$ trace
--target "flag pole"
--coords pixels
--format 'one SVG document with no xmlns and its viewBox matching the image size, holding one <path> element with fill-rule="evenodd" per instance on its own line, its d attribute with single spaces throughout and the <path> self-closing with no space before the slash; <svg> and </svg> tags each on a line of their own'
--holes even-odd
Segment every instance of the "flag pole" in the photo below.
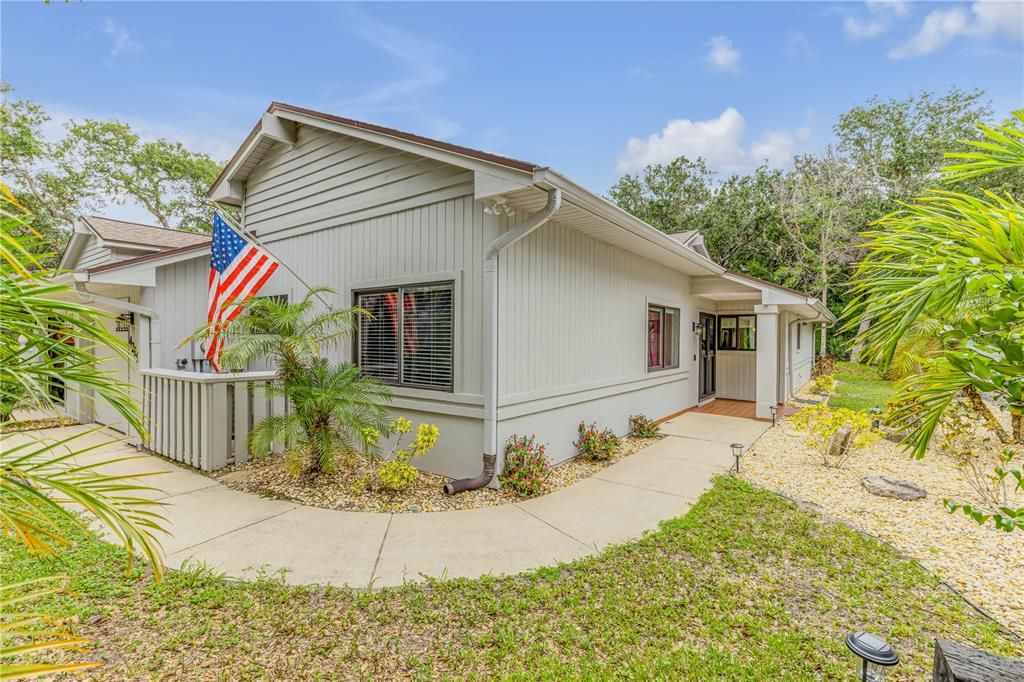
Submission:
<svg viewBox="0 0 1024 682">
<path fill-rule="evenodd" d="M 283 260 L 274 253 L 253 234 L 247 231 L 240 223 L 236 223 L 227 211 L 218 203 L 211 199 L 206 200 L 213 206 L 222 219 L 226 222 L 234 229 L 240 232 L 242 236 L 251 241 L 272 256 L 310 292 L 315 290 Z M 319 292 L 313 292 L 317 299 L 326 306 L 328 310 L 333 311 L 333 306 L 321 296 Z"/>
</svg>

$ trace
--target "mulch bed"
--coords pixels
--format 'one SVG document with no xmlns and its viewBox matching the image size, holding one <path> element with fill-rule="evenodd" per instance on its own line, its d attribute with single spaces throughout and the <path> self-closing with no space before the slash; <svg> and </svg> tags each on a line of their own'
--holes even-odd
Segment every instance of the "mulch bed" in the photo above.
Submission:
<svg viewBox="0 0 1024 682">
<path fill-rule="evenodd" d="M 39 419 L 23 420 L 9 422 L 0 426 L 0 433 L 5 433 L 22 432 L 71 426 L 78 424 L 77 420 L 66 416 Z"/>
<path fill-rule="evenodd" d="M 390 513 L 446 511 L 503 505 L 525 499 L 517 495 L 490 487 L 449 496 L 444 494 L 442 488 L 449 478 L 421 471 L 417 483 L 404 491 L 394 492 L 381 489 L 366 489 L 365 482 L 370 479 L 376 465 L 363 458 L 355 458 L 340 464 L 337 473 L 295 476 L 286 469 L 284 455 L 273 455 L 214 472 L 212 476 L 230 488 L 276 499 L 285 499 L 307 505 L 331 509 Z M 552 492 L 586 478 L 659 439 L 625 438 L 611 459 L 600 461 L 573 459 L 554 468 L 546 492 Z"/>
</svg>

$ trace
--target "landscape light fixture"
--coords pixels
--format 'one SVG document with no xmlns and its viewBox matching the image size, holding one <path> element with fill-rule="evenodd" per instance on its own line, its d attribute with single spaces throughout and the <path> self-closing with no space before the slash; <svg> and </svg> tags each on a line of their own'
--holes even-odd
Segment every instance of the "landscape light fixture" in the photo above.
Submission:
<svg viewBox="0 0 1024 682">
<path fill-rule="evenodd" d="M 776 425 L 777 406 L 771 405 L 769 408 L 772 420 L 772 428 Z"/>
<path fill-rule="evenodd" d="M 845 637 L 845 643 L 850 650 L 862 659 L 860 679 L 864 682 L 883 682 L 885 677 L 885 668 L 898 664 L 899 657 L 892 647 L 878 636 L 864 632 L 848 633 Z"/>
<path fill-rule="evenodd" d="M 740 461 L 743 454 L 744 445 L 741 443 L 731 443 L 732 453 L 735 460 L 734 470 L 737 475 L 740 473 Z"/>
</svg>

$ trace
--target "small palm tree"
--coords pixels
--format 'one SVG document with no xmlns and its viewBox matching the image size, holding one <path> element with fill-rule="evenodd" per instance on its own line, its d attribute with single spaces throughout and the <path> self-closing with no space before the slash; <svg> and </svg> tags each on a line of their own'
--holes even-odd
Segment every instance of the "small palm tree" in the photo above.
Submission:
<svg viewBox="0 0 1024 682">
<path fill-rule="evenodd" d="M 310 288 L 302 299 L 294 303 L 274 297 L 255 298 L 248 303 L 242 313 L 223 329 L 228 341 L 222 353 L 221 365 L 241 370 L 256 359 L 266 359 L 278 369 L 280 379 L 284 380 L 293 372 L 308 367 L 325 351 L 337 345 L 354 333 L 360 316 L 370 316 L 367 311 L 356 307 L 316 312 L 316 301 L 335 292 L 327 287 Z M 185 341 L 207 338 L 214 330 L 214 325 L 205 325 Z"/>
<path fill-rule="evenodd" d="M 253 452 L 267 453 L 275 441 L 283 442 L 297 468 L 304 467 L 308 473 L 331 472 L 336 471 L 338 454 L 365 451 L 374 445 L 366 436 L 371 430 L 379 432 L 385 428 L 386 412 L 382 405 L 392 397 L 387 387 L 375 379 L 361 373 L 358 367 L 350 363 L 335 365 L 323 358 L 315 358 L 309 366 L 294 372 L 287 380 L 271 385 L 268 394 L 284 396 L 290 402 L 287 414 L 270 416 L 256 424 L 250 434 L 250 447 Z"/>
<path fill-rule="evenodd" d="M 292 462 L 309 473 L 334 471 L 338 454 L 371 447 L 363 435 L 364 428 L 383 430 L 385 423 L 385 411 L 382 404 L 391 400 L 390 390 L 376 379 L 362 374 L 357 366 L 350 364 L 333 365 L 320 354 L 335 346 L 355 332 L 360 317 L 370 317 L 368 311 L 355 307 L 336 310 L 316 311 L 316 301 L 335 292 L 325 287 L 314 287 L 299 302 L 291 303 L 272 297 L 253 299 L 239 316 L 222 329 L 228 340 L 220 360 L 225 367 L 243 368 L 255 359 L 267 359 L 277 368 L 277 381 L 268 387 L 268 394 L 286 397 L 289 405 L 287 414 L 269 417 L 256 424 L 250 434 L 250 450 L 255 454 L 267 454 L 275 441 L 284 443 Z M 213 331 L 212 325 L 206 325 L 189 338 L 204 338 Z"/>
</svg>

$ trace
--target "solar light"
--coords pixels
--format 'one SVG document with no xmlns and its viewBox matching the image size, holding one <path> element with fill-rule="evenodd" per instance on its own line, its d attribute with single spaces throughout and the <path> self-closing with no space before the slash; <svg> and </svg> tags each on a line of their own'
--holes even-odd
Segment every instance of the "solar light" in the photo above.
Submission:
<svg viewBox="0 0 1024 682">
<path fill-rule="evenodd" d="M 872 429 L 876 430 L 880 428 L 880 417 L 883 411 L 881 407 L 877 406 L 872 407 L 869 411 L 872 416 Z"/>
<path fill-rule="evenodd" d="M 771 405 L 769 408 L 772 419 L 772 426 L 774 427 L 776 424 L 776 420 L 777 406 Z"/>
<path fill-rule="evenodd" d="M 733 455 L 735 459 L 734 469 L 737 476 L 740 472 L 740 461 L 743 453 L 744 445 L 741 443 L 733 443 L 731 446 Z"/>
<path fill-rule="evenodd" d="M 850 650 L 862 659 L 860 679 L 864 682 L 883 682 L 885 677 L 885 668 L 898 664 L 899 657 L 889 644 L 875 635 L 864 632 L 856 632 L 845 635 L 845 643 Z"/>
</svg>

